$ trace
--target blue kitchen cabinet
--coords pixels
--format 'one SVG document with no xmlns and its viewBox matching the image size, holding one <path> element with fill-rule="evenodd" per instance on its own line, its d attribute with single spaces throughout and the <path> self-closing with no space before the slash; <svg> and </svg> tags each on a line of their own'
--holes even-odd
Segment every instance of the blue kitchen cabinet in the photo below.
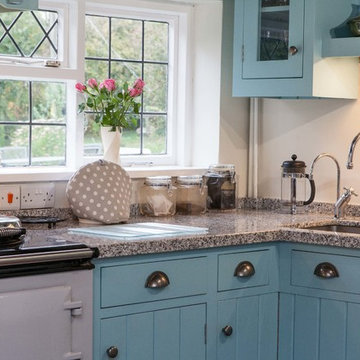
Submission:
<svg viewBox="0 0 360 360">
<path fill-rule="evenodd" d="M 355 249 L 350 250 L 316 246 L 280 244 L 280 272 L 279 325 L 279 360 L 298 360 L 302 359 L 323 360 L 351 360 L 360 358 L 360 290 L 358 276 L 360 269 L 360 251 Z"/>
<path fill-rule="evenodd" d="M 218 288 L 217 319 L 217 359 L 236 360 L 240 359 L 255 360 L 277 360 L 278 299 L 277 258 L 276 246 L 259 248 L 243 247 L 236 251 L 219 253 L 218 258 Z"/>
<path fill-rule="evenodd" d="M 356 56 L 348 56 L 348 51 L 342 55 L 338 53 L 336 57 L 323 54 L 323 48 L 333 40 L 337 40 L 338 45 L 342 43 L 342 39 L 332 39 L 330 33 L 335 26 L 346 21 L 351 12 L 351 1 L 324 0 L 320 1 L 308 0 L 235 0 L 234 17 L 233 62 L 233 96 L 258 97 L 309 98 L 315 97 L 356 99 L 358 95 L 358 65 Z M 349 39 L 344 39 L 344 43 Z"/>
<path fill-rule="evenodd" d="M 94 359 L 149 360 L 209 360 L 238 359 L 241 355 L 250 360 L 276 360 L 277 340 L 277 272 L 275 268 L 277 263 L 277 252 L 275 246 L 250 245 L 238 248 L 217 249 L 113 258 L 95 260 L 94 283 Z M 164 287 L 146 287 L 150 279 L 155 277 L 160 283 L 165 279 Z M 233 336 L 226 336 L 222 329 L 230 324 L 234 330 Z M 236 270 L 244 266 L 245 276 L 235 276 Z M 254 271 L 247 274 L 248 266 L 253 266 Z"/>
<path fill-rule="evenodd" d="M 279 332 L 280 336 L 279 351 L 279 360 L 300 360 L 304 359 L 319 360 L 354 360 L 360 358 L 360 303 L 313 296 L 286 294 L 280 294 L 280 321 Z"/>
<path fill-rule="evenodd" d="M 119 354 L 114 358 L 125 360 L 167 360 L 171 359 L 178 360 L 205 360 L 205 339 L 206 305 L 203 304 L 180 307 L 176 307 L 144 312 L 127 314 L 122 316 L 102 319 L 101 324 L 100 359 L 107 359 L 111 358 L 111 354 Z"/>
<path fill-rule="evenodd" d="M 360 271 L 360 250 L 290 243 L 275 243 L 265 246 L 261 244 L 173 253 L 123 257 L 95 260 L 94 285 L 94 359 L 101 360 L 114 358 L 124 360 L 237 360 L 241 359 L 252 360 L 354 360 L 360 358 L 360 288 L 358 278 Z M 155 278 L 160 287 L 145 287 L 150 279 Z"/>
<path fill-rule="evenodd" d="M 242 78 L 247 79 L 284 78 L 301 78 L 303 74 L 304 40 L 304 0 L 290 1 L 283 0 L 273 1 L 262 1 L 246 0 L 243 2 L 244 22 L 244 32 L 247 28 L 253 31 L 245 32 L 243 38 L 244 56 L 242 64 Z M 293 49 L 293 53 L 288 52 L 291 47 Z M 254 22 L 256 18 L 258 23 Z"/>
<path fill-rule="evenodd" d="M 206 295 L 208 291 L 208 257 L 201 252 L 192 253 L 188 252 L 181 255 L 169 255 L 163 254 L 114 258 L 95 261 L 94 291 L 94 359 L 149 360 L 206 360 L 206 330 L 207 312 Z"/>
<path fill-rule="evenodd" d="M 277 339 L 278 317 L 278 293 L 270 293 L 220 301 L 218 304 L 218 334 L 217 359 L 235 360 L 239 359 L 256 360 L 277 360 Z"/>
<path fill-rule="evenodd" d="M 37 10 L 38 8 L 38 0 L 0 0 L 0 12 L 2 11 L 3 12 L 9 10 L 17 10 L 21 11 L 22 10 Z"/>
</svg>

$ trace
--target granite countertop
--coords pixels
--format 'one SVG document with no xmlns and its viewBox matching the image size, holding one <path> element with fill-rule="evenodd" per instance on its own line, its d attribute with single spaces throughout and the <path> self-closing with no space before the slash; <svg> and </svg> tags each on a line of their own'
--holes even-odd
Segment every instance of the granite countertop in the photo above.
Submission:
<svg viewBox="0 0 360 360">
<path fill-rule="evenodd" d="M 154 222 L 203 227 L 209 228 L 208 234 L 148 240 L 118 240 L 107 238 L 68 233 L 68 229 L 81 226 L 90 226 L 79 224 L 76 220 L 71 219 L 58 223 L 56 229 L 47 229 L 47 225 L 27 225 L 26 241 L 34 242 L 41 237 L 59 237 L 78 242 L 82 242 L 92 247 L 98 247 L 100 254 L 100 258 L 190 250 L 279 241 L 284 241 L 352 248 L 360 248 L 360 234 L 349 234 L 312 230 L 300 229 L 300 227 L 333 223 L 360 225 L 360 218 L 345 219 L 336 222 L 331 215 L 317 214 L 300 214 L 294 215 L 282 214 L 276 211 L 258 210 L 238 210 L 225 212 L 209 212 L 203 215 L 195 216 L 180 216 L 155 218 L 145 217 L 136 217 L 131 219 L 130 223 L 143 222 Z"/>
</svg>

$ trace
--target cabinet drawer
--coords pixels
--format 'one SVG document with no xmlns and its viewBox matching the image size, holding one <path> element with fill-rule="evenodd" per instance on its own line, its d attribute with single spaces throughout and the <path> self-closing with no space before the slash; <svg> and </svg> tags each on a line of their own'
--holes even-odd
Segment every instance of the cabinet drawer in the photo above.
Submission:
<svg viewBox="0 0 360 360">
<path fill-rule="evenodd" d="M 264 286 L 269 284 L 270 250 L 259 250 L 261 251 L 245 252 L 241 252 L 229 254 L 219 255 L 218 262 L 218 291 L 222 291 L 245 288 L 249 287 Z M 236 274 L 238 271 L 238 277 Z"/>
<path fill-rule="evenodd" d="M 358 276 L 360 269 L 360 258 L 356 257 L 323 253 L 317 253 L 295 250 L 293 250 L 291 257 L 291 285 L 326 290 L 354 293 L 360 293 L 360 283 L 358 280 Z M 315 269 L 319 266 L 317 276 L 315 273 Z M 324 277 L 319 277 L 321 271 Z M 331 266 L 331 265 L 335 267 L 335 271 Z"/>
<path fill-rule="evenodd" d="M 187 296 L 205 294 L 208 286 L 207 275 L 207 257 L 199 257 L 185 259 L 154 262 L 106 267 L 101 269 L 101 307 L 103 308 L 122 305 L 147 302 L 168 299 Z M 162 271 L 162 277 L 167 276 L 169 282 L 168 286 L 155 288 L 146 287 L 147 281 L 152 274 L 157 274 Z"/>
</svg>

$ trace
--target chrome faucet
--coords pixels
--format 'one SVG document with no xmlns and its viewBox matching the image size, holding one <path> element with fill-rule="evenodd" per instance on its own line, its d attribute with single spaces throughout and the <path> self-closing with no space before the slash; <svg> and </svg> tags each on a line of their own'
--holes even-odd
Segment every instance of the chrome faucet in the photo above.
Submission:
<svg viewBox="0 0 360 360">
<path fill-rule="evenodd" d="M 335 157 L 328 153 L 322 153 L 318 155 L 313 161 L 310 168 L 309 179 L 312 180 L 313 180 L 313 176 L 314 166 L 317 161 L 322 158 L 327 157 L 331 159 L 335 162 L 337 169 L 337 188 L 336 199 L 338 200 L 340 196 L 340 167 L 338 162 Z"/>
<path fill-rule="evenodd" d="M 344 209 L 347 204 L 348 204 L 350 200 L 352 195 L 357 196 L 358 196 L 356 192 L 355 192 L 353 188 L 348 188 L 344 187 L 345 192 L 339 197 L 335 204 L 334 211 L 334 217 L 335 219 L 339 219 L 343 214 Z"/>
<path fill-rule="evenodd" d="M 353 160 L 354 150 L 358 141 L 360 137 L 360 133 L 358 133 L 354 138 L 351 143 L 349 150 L 348 157 L 347 165 L 347 169 L 353 169 Z"/>
</svg>

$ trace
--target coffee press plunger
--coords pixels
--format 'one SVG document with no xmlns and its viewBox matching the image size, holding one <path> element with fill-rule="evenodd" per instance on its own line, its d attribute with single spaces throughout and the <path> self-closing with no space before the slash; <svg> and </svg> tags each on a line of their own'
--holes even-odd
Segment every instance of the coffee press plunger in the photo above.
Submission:
<svg viewBox="0 0 360 360">
<path fill-rule="evenodd" d="M 289 161 L 284 161 L 282 165 L 281 182 L 281 208 L 283 212 L 294 214 L 304 211 L 304 206 L 313 202 L 315 195 L 315 184 L 313 179 L 309 179 L 309 174 L 305 173 L 306 166 L 305 162 L 296 160 L 297 156 L 294 154 Z M 309 181 L 311 191 L 310 196 L 306 201 L 306 181 Z"/>
</svg>

